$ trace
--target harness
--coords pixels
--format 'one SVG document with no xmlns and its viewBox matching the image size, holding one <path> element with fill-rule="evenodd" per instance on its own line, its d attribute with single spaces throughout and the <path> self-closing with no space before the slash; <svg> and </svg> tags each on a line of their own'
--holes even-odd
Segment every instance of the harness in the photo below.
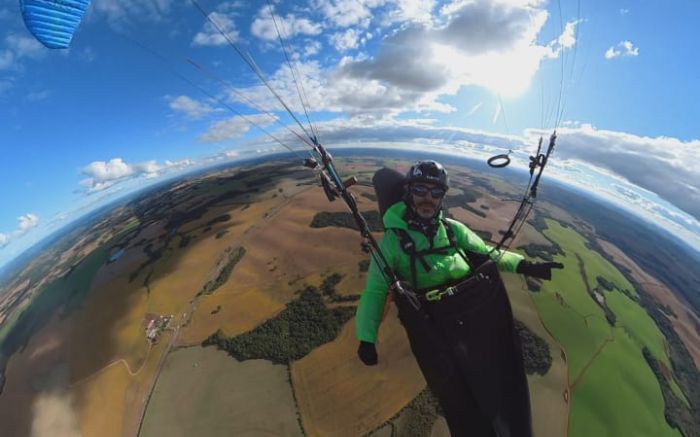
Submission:
<svg viewBox="0 0 700 437">
<path fill-rule="evenodd" d="M 490 258 L 487 255 L 462 249 L 458 247 L 454 231 L 449 222 L 445 219 L 441 217 L 440 221 L 445 228 L 447 234 L 449 245 L 440 247 L 433 247 L 434 241 L 434 235 L 429 237 L 429 248 L 417 252 L 415 243 L 406 230 L 399 228 L 391 228 L 398 235 L 400 244 L 403 251 L 410 256 L 411 276 L 411 284 L 412 288 L 422 295 L 429 301 L 436 301 L 441 299 L 445 295 L 451 295 L 457 292 L 457 285 L 464 282 L 464 278 L 448 283 L 437 289 L 417 289 L 417 260 L 427 274 L 432 269 L 425 259 L 425 255 L 440 254 L 445 255 L 449 254 L 449 249 L 454 249 L 474 271 Z"/>
</svg>

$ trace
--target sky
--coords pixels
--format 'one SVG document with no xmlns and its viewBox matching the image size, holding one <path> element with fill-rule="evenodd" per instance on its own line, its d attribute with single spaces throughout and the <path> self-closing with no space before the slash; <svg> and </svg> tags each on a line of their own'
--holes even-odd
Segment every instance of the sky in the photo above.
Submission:
<svg viewBox="0 0 700 437">
<path fill-rule="evenodd" d="M 481 158 L 512 150 L 513 166 L 525 167 L 541 135 L 546 142 L 556 127 L 557 146 L 546 175 L 594 193 L 668 229 L 700 251 L 700 164 L 696 160 L 700 146 L 700 115 L 696 24 L 700 19 L 700 4 L 694 1 L 486 0 L 431 1 L 399 0 L 305 0 L 296 2 L 184 0 L 93 0 L 67 49 L 47 49 L 26 29 L 18 0 L 0 0 L 0 187 L 0 266 L 74 219 L 118 197 L 168 177 L 221 162 L 290 148 L 303 155 L 310 121 L 326 147 L 368 146 L 434 150 Z M 297 125 L 246 62 L 247 58 L 299 119 Z"/>
</svg>

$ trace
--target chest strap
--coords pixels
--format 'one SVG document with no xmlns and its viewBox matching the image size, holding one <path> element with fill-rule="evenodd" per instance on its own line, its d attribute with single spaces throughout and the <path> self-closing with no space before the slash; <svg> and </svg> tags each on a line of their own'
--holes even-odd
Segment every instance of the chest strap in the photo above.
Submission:
<svg viewBox="0 0 700 437">
<path fill-rule="evenodd" d="M 456 252 L 462 257 L 467 264 L 473 267 L 481 263 L 476 263 L 477 260 L 471 261 L 471 257 L 469 257 L 469 251 L 465 256 L 465 251 L 458 247 L 454 232 L 450 224 L 443 218 L 441 221 L 447 233 L 449 244 L 438 248 L 433 247 L 434 237 L 429 237 L 430 248 L 420 251 L 416 251 L 415 243 L 406 230 L 398 228 L 392 228 L 398 236 L 401 247 L 404 252 L 410 256 L 411 278 L 411 284 L 414 290 L 418 290 L 417 283 L 417 272 L 416 261 L 419 261 L 426 273 L 430 272 L 431 267 L 425 259 L 426 255 L 436 254 L 449 255 L 449 248 L 455 248 Z"/>
</svg>

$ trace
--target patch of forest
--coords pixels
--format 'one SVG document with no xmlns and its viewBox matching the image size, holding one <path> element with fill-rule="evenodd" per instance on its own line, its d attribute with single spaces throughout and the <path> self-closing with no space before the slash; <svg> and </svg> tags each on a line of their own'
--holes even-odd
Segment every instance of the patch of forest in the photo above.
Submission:
<svg viewBox="0 0 700 437">
<path fill-rule="evenodd" d="M 551 367 L 552 361 L 551 351 L 547 342 L 529 329 L 526 325 L 518 320 L 514 320 L 514 324 L 515 330 L 521 341 L 525 370 L 528 375 L 536 374 L 545 375 Z"/>
<path fill-rule="evenodd" d="M 213 345 L 225 351 L 238 360 L 265 359 L 277 364 L 287 364 L 302 358 L 318 347 L 335 339 L 345 323 L 355 315 L 355 307 L 345 307 L 327 308 L 319 291 L 315 286 L 308 286 L 274 318 L 267 321 L 250 331 L 234 337 L 228 337 L 220 330 L 208 337 L 201 345 L 206 346 Z"/>
<path fill-rule="evenodd" d="M 526 253 L 529 258 L 538 257 L 546 261 L 550 262 L 554 261 L 554 256 L 559 255 L 566 255 L 562 249 L 557 243 L 549 244 L 542 244 L 530 243 L 530 244 L 518 246 L 517 249 L 522 250 Z"/>
<path fill-rule="evenodd" d="M 435 422 L 439 415 L 444 415 L 437 399 L 427 385 L 415 398 L 388 420 L 376 429 L 380 429 L 389 424 L 392 428 L 391 436 L 422 437 L 429 437 Z"/>
<path fill-rule="evenodd" d="M 219 272 L 216 278 L 207 282 L 203 287 L 198 294 L 198 296 L 204 294 L 212 294 L 217 289 L 227 282 L 234 268 L 241 260 L 246 253 L 246 249 L 242 246 L 228 253 L 226 262 Z"/>
<path fill-rule="evenodd" d="M 642 351 L 644 357 L 660 384 L 665 406 L 665 417 L 670 426 L 680 431 L 686 437 L 700 437 L 700 415 L 698 415 L 696 409 L 689 409 L 673 392 L 661 368 L 661 364 L 654 358 L 650 350 L 645 346 Z"/>
<path fill-rule="evenodd" d="M 336 285 L 341 281 L 343 276 L 338 273 L 333 273 L 325 278 L 320 286 L 320 290 L 323 296 L 327 297 L 330 302 L 340 302 L 357 301 L 360 299 L 360 295 L 356 294 L 348 295 L 341 295 L 337 293 L 336 289 Z"/>
</svg>

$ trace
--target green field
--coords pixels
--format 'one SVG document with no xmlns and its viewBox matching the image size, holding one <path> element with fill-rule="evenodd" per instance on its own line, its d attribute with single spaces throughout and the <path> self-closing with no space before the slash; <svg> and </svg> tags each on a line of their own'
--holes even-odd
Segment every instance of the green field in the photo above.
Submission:
<svg viewBox="0 0 700 437">
<path fill-rule="evenodd" d="M 664 337 L 652 319 L 641 306 L 620 290 L 624 290 L 631 296 L 638 296 L 633 287 L 615 267 L 597 253 L 586 247 L 584 238 L 572 229 L 563 227 L 553 220 L 547 220 L 548 229 L 544 231 L 545 236 L 561 246 L 566 255 L 557 255 L 554 260 L 565 264 L 565 270 L 555 272 L 552 281 L 544 282 L 541 292 L 532 294 L 543 322 L 566 350 L 572 391 L 569 434 L 573 436 L 666 435 L 681 435 L 667 424 L 664 415 L 664 402 L 659 383 L 641 352 L 645 345 L 659 361 L 670 366 L 664 345 Z M 617 317 L 613 328 L 605 317 L 605 312 L 589 293 L 589 289 L 597 288 L 599 275 L 615 285 L 615 290 L 602 292 L 608 309 Z M 683 399 L 680 388 L 671 380 L 675 393 Z"/>
<path fill-rule="evenodd" d="M 232 359 L 224 351 L 196 346 L 177 350 L 169 354 L 150 399 L 139 436 L 143 437 L 154 436 L 206 436 L 259 435 L 302 436 L 298 420 L 291 386 L 289 382 L 287 366 L 273 364 L 265 360 L 249 360 L 242 362 Z"/>
</svg>

